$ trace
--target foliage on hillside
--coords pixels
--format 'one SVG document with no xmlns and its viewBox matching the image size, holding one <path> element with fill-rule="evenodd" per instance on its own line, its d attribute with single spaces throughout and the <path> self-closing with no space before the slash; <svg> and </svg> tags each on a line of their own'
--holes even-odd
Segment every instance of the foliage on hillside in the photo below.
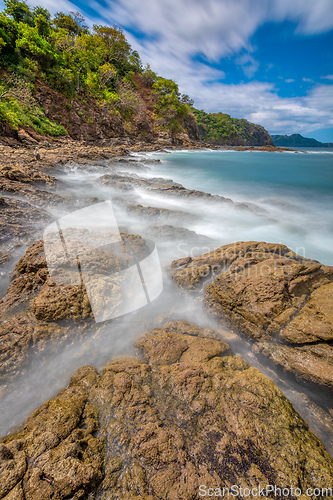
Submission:
<svg viewBox="0 0 333 500">
<path fill-rule="evenodd" d="M 244 119 L 238 119 L 230 117 L 230 115 L 223 113 L 208 113 L 192 108 L 192 110 L 195 116 L 199 130 L 200 137 L 203 141 L 217 144 L 240 145 L 252 145 L 256 146 L 267 145 L 273 145 L 272 139 L 266 130 L 262 126 L 251 123 Z"/>
<path fill-rule="evenodd" d="M 293 134 L 289 136 L 287 135 L 271 135 L 275 146 L 290 147 L 333 147 L 333 143 L 323 143 L 316 140 L 312 138 L 307 138 L 299 134 Z"/>
<path fill-rule="evenodd" d="M 149 89 L 153 115 L 158 130 L 170 130 L 174 132 L 184 132 L 184 121 L 191 113 L 187 96 L 182 96 L 176 83 L 158 76 L 149 67 L 143 68 L 139 54 L 131 48 L 120 27 L 94 25 L 92 30 L 88 29 L 84 19 L 78 12 L 58 13 L 52 18 L 49 12 L 43 6 L 30 9 L 24 1 L 14 0 L 5 0 L 5 10 L 0 15 L 0 122 L 7 122 L 15 129 L 24 125 L 32 127 L 40 133 L 56 136 L 66 133 L 64 127 L 52 122 L 43 112 L 43 108 L 34 98 L 34 93 L 37 82 L 41 81 L 68 98 L 81 102 L 94 99 L 99 106 L 107 106 L 111 114 L 119 116 L 129 131 L 134 118 L 141 112 L 138 86 L 135 82 L 139 76 L 141 84 Z"/>
<path fill-rule="evenodd" d="M 94 25 L 92 29 L 88 28 L 83 17 L 77 12 L 64 13 L 59 11 L 53 18 L 47 10 L 41 6 L 30 8 L 23 0 L 5 0 L 5 9 L 0 14 L 0 131 L 9 126 L 15 130 L 24 127 L 32 129 L 43 135 L 56 136 L 68 134 L 72 137 L 93 140 L 97 138 L 126 134 L 150 140 L 159 133 L 175 134 L 187 132 L 192 139 L 201 138 L 205 141 L 218 144 L 229 144 L 260 145 L 273 144 L 269 134 L 261 127 L 242 120 L 235 119 L 223 113 L 207 113 L 193 109 L 193 102 L 187 95 L 181 94 L 176 82 L 156 75 L 149 66 L 143 67 L 138 53 L 133 50 L 119 27 Z"/>
</svg>

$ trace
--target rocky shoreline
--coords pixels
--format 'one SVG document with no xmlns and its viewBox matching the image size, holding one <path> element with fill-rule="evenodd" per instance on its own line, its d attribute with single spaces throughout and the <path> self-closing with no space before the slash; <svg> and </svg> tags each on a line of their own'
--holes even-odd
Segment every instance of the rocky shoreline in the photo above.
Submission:
<svg viewBox="0 0 333 500">
<path fill-rule="evenodd" d="M 311 402 L 324 430 L 333 434 L 333 408 L 330 403 L 333 392 L 333 327 L 332 304 L 333 268 L 298 256 L 285 246 L 259 242 L 241 242 L 220 246 L 213 240 L 186 227 L 196 215 L 178 209 L 147 205 L 141 193 L 156 194 L 171 203 L 177 199 L 246 211 L 260 215 L 260 207 L 186 188 L 173 180 L 144 175 L 150 160 L 128 155 L 135 152 L 170 149 L 171 145 L 119 144 L 93 146 L 66 142 L 40 147 L 41 160 L 35 160 L 31 146 L 16 149 L 0 145 L 0 187 L 1 191 L 0 264 L 10 276 L 10 283 L 5 283 L 0 304 L 0 405 L 20 376 L 29 376 L 31 361 L 39 357 L 45 365 L 60 350 L 97 340 L 121 323 L 116 320 L 96 328 L 84 285 L 59 286 L 49 277 L 41 235 L 46 225 L 64 214 L 98 202 L 108 193 L 127 226 L 120 229 L 136 248 L 145 249 L 145 238 L 153 238 L 163 251 L 172 240 L 198 247 L 198 256 L 170 260 L 166 251 L 164 265 L 170 277 L 170 289 L 178 293 L 171 307 L 190 299 L 198 310 L 202 307 L 216 328 L 201 327 L 185 320 L 194 313 L 168 310 L 168 301 L 150 317 L 137 317 L 132 325 L 136 357 L 115 359 L 98 371 L 92 366 L 80 368 L 73 376 L 69 385 L 34 412 L 16 433 L 3 438 L 0 447 L 0 499 L 109 499 L 199 499 L 199 485 L 218 488 L 239 484 L 246 488 L 264 484 L 298 488 L 304 493 L 306 489 L 332 487 L 333 460 L 309 427 L 274 383 L 234 352 L 231 339 L 249 342 L 253 356 L 294 379 L 304 391 L 310 388 L 327 398 L 327 404 L 322 407 Z M 69 182 L 83 171 L 84 176 L 78 185 Z M 203 148 L 201 142 L 181 146 Z M 263 147 L 255 150 L 273 151 L 277 148 Z"/>
</svg>

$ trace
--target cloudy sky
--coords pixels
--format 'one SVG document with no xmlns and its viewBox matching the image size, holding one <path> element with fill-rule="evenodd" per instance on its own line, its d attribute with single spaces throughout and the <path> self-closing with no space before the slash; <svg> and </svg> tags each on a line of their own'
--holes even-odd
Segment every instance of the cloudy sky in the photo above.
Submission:
<svg viewBox="0 0 333 500">
<path fill-rule="evenodd" d="M 149 63 L 154 71 L 161 75 L 176 80 L 182 92 L 189 94 L 194 99 L 196 107 L 210 112 L 223 111 L 235 117 L 244 117 L 253 122 L 262 124 L 271 133 L 287 134 L 298 133 L 324 141 L 333 142 L 333 0 L 91 0 L 86 3 L 80 0 L 46 0 L 39 2 L 31 0 L 28 5 L 42 4 L 52 12 L 78 10 L 85 16 L 89 24 L 97 23 L 116 24 L 121 26 L 131 44 L 139 53 L 144 63 Z"/>
</svg>

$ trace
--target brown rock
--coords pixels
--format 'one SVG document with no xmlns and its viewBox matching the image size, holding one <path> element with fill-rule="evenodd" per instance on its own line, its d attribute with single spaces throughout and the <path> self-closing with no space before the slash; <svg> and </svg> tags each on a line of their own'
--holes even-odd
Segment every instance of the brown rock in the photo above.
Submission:
<svg viewBox="0 0 333 500">
<path fill-rule="evenodd" d="M 2 177 L 0 175 L 0 190 L 5 193 L 9 193 L 18 195 L 24 197 L 28 201 L 40 207 L 46 207 L 59 204 L 64 202 L 65 198 L 59 195 L 39 188 L 31 185 L 25 181 L 24 182 L 8 179 L 10 178 Z"/>
<path fill-rule="evenodd" d="M 0 208 L 1 212 L 0 229 L 0 244 L 11 242 L 20 238 L 20 243 L 24 243 L 26 239 L 37 233 L 38 228 L 40 229 L 52 221 L 52 217 L 43 209 L 34 207 L 29 203 L 19 200 L 6 197 L 0 197 Z"/>
<path fill-rule="evenodd" d="M 19 129 L 17 133 L 18 138 L 23 144 L 28 145 L 37 144 L 38 142 L 28 133 L 23 129 Z"/>
<path fill-rule="evenodd" d="M 159 221 L 170 221 L 179 222 L 190 221 L 197 220 L 195 216 L 189 213 L 178 210 L 173 210 L 154 207 L 145 207 L 140 204 L 135 206 L 131 205 L 127 207 L 126 211 L 131 215 L 150 220 Z"/>
<path fill-rule="evenodd" d="M 0 458 L 2 466 L 0 470 L 0 496 L 9 493 L 14 494 L 14 486 L 18 495 L 23 494 L 25 499 L 62 499 L 76 494 L 75 498 L 82 498 L 95 488 L 102 479 L 102 454 L 103 439 L 93 437 L 92 433 L 98 429 L 98 420 L 96 412 L 88 401 L 88 392 L 91 386 L 92 375 L 96 372 L 91 368 L 80 369 L 81 377 L 77 382 L 46 403 L 32 414 L 21 432 L 8 439 L 2 445 L 2 456 L 7 455 L 5 459 Z M 7 470 L 12 471 L 8 475 Z"/>
<path fill-rule="evenodd" d="M 91 367 L 80 368 L 71 379 L 70 386 L 34 412 L 20 432 L 5 438 L 0 446 L 0 476 L 1 494 L 12 498 L 39 499 L 93 498 L 126 500 L 137 498 L 148 500 L 160 499 L 187 500 L 199 497 L 199 485 L 214 489 L 230 488 L 232 484 L 250 488 L 271 484 L 302 489 L 330 487 L 333 470 L 333 460 L 281 392 L 273 383 L 239 357 L 232 354 L 214 331 L 200 328 L 183 321 L 176 321 L 147 333 L 136 342 L 140 352 L 149 362 L 132 358 L 114 360 L 98 373 Z"/>
<path fill-rule="evenodd" d="M 3 383 L 25 370 L 28 365 L 31 352 L 35 354 L 40 353 L 53 341 L 49 349 L 57 351 L 61 344 L 90 331 L 95 323 L 90 303 L 85 286 L 71 283 L 71 267 L 77 266 L 75 244 L 87 244 L 92 241 L 87 230 L 70 230 L 71 240 L 67 239 L 67 251 L 73 256 L 68 261 L 57 239 L 54 248 L 54 256 L 60 264 L 56 272 L 57 278 L 62 277 L 64 282 L 61 286 L 53 281 L 50 277 L 44 252 L 43 241 L 38 241 L 29 247 L 26 253 L 17 264 L 11 276 L 12 280 L 5 295 L 0 301 L 2 321 L 0 328 L 0 382 Z M 95 296 L 95 311 L 104 307 L 108 314 L 112 308 L 116 309 L 121 301 L 120 291 L 116 296 L 117 284 L 115 279 L 114 294 L 109 299 L 109 303 L 105 303 L 104 286 L 108 279 L 108 275 L 129 267 L 136 258 L 144 258 L 149 251 L 145 241 L 140 236 L 121 233 L 126 245 L 130 245 L 131 254 L 123 242 L 114 245 L 110 251 L 108 247 L 101 249 L 92 247 L 81 259 L 89 270 L 85 276 Z M 109 234 L 95 233 L 94 245 L 99 237 L 102 245 L 106 240 L 109 244 Z M 75 328 L 67 321 L 75 319 Z M 63 235 L 67 238 L 68 234 L 64 230 Z"/>
<path fill-rule="evenodd" d="M 317 262 L 297 256 L 287 246 L 254 242 L 230 244 L 194 259 L 190 258 L 176 261 L 171 265 L 171 274 L 176 285 L 189 292 L 204 296 L 203 304 L 215 317 L 226 322 L 253 340 L 272 339 L 270 348 L 261 349 L 262 354 L 267 354 L 276 363 L 304 380 L 309 381 L 313 372 L 312 382 L 328 387 L 333 388 L 333 370 L 330 346 L 326 343 L 332 341 L 333 335 L 332 296 L 333 268 L 324 266 Z M 323 342 L 320 356 L 308 345 L 314 342 Z M 280 346 L 281 342 L 303 346 L 297 353 L 290 348 Z M 292 359 L 292 351 L 296 357 L 293 363 L 287 361 Z M 277 352 L 281 355 L 272 355 Z"/>
<path fill-rule="evenodd" d="M 52 176 L 38 169 L 29 166 L 22 165 L 18 163 L 16 164 L 12 164 L 0 165 L 0 176 L 9 180 L 32 184 L 37 183 L 42 184 L 48 186 L 54 186 L 60 183 L 58 180 Z"/>
</svg>

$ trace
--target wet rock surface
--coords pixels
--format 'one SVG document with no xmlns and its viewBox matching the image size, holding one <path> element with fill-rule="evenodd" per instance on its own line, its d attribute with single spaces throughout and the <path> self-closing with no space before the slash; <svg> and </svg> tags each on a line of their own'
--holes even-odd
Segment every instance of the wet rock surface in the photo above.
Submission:
<svg viewBox="0 0 333 500">
<path fill-rule="evenodd" d="M 158 241 L 177 241 L 186 242 L 190 244 L 206 245 L 210 245 L 213 240 L 205 235 L 199 234 L 194 231 L 181 227 L 177 227 L 170 225 L 149 225 L 145 231 L 145 235 L 154 239 Z"/>
<path fill-rule="evenodd" d="M 258 343 L 254 348 L 258 352 L 268 356 L 273 362 L 305 381 L 333 389 L 333 312 L 332 308 L 333 290 L 333 268 L 298 256 L 285 246 L 254 242 L 243 242 L 224 246 L 214 251 L 194 259 L 188 258 L 172 262 L 171 273 L 175 284 L 188 292 L 203 296 L 204 307 L 215 317 L 227 323 Z"/>
<path fill-rule="evenodd" d="M 101 177 L 99 182 L 104 185 L 123 191 L 132 191 L 136 188 L 141 188 L 153 194 L 162 195 L 168 197 L 182 198 L 202 202 L 227 205 L 231 208 L 235 208 L 243 210 L 247 210 L 259 214 L 264 213 L 264 209 L 257 206 L 251 203 L 234 202 L 229 198 L 200 191 L 186 188 L 180 184 L 175 182 L 171 179 L 167 179 L 155 177 L 145 178 L 138 176 L 136 174 L 129 176 L 122 172 L 113 174 L 107 174 Z"/>
<path fill-rule="evenodd" d="M 330 487 L 333 471 L 333 461 L 317 438 L 308 430 L 308 426 L 273 383 L 239 357 L 232 354 L 227 344 L 213 331 L 182 321 L 175 321 L 148 332 L 137 340 L 137 358 L 115 359 L 98 373 L 91 367 L 80 368 L 72 377 L 69 386 L 32 413 L 21 431 L 3 439 L 0 445 L 0 498 L 33 500 L 46 499 L 158 499 L 187 500 L 199 498 L 199 485 L 209 488 L 226 488 L 236 484 L 249 488 L 271 484 L 302 489 Z"/>
<path fill-rule="evenodd" d="M 0 178 L 8 179 L 14 181 L 25 183 L 34 184 L 40 184 L 48 186 L 54 186 L 60 183 L 56 178 L 50 175 L 38 168 L 17 163 L 18 164 L 8 164 L 0 165 Z"/>
<path fill-rule="evenodd" d="M 64 257 L 56 271 L 55 276 L 62 281 L 61 285 L 55 282 L 50 275 L 47 265 L 43 241 L 35 242 L 18 262 L 11 276 L 12 280 L 5 295 L 0 301 L 0 386 L 26 369 L 29 364 L 29 356 L 43 351 L 52 340 L 51 348 L 55 353 L 61 344 L 89 333 L 94 325 L 94 318 L 86 287 L 87 282 L 94 287 L 90 274 L 95 278 L 95 268 L 99 268 L 98 283 L 93 289 L 95 296 L 95 314 L 98 309 L 98 299 L 100 294 L 102 306 L 105 306 L 103 279 L 108 280 L 108 275 L 128 267 L 135 259 L 144 257 L 148 251 L 145 241 L 139 236 L 122 234 L 123 241 L 131 245 L 131 254 L 121 241 L 121 260 L 118 255 L 117 246 L 112 247 L 111 251 L 103 251 L 97 248 L 88 249 L 85 257 L 88 270 L 85 283 L 73 284 L 72 273 L 73 265 L 77 265 L 75 257 L 72 263 Z M 114 279 L 113 294 L 107 308 L 108 312 L 116 307 L 121 298 L 121 290 Z M 70 236 L 81 246 L 87 236 L 87 231 L 79 230 Z M 109 242 L 108 234 L 98 235 L 94 235 L 93 245 L 100 237 Z M 57 259 L 57 250 L 64 250 L 54 245 L 54 255 Z M 71 252 L 71 241 L 67 250 Z"/>
<path fill-rule="evenodd" d="M 149 188 L 156 185 L 157 186 L 173 183 L 172 179 L 168 179 L 153 177 L 147 179 L 139 176 L 136 174 L 126 175 L 126 172 L 120 173 L 111 174 L 107 174 L 102 176 L 99 181 L 102 184 L 110 186 L 115 188 L 124 190 L 129 189 L 133 189 L 136 187 Z M 180 186 L 180 184 L 175 183 L 176 186 Z"/>
<path fill-rule="evenodd" d="M 19 240 L 20 244 L 29 239 L 29 237 L 35 234 L 42 227 L 53 220 L 52 216 L 48 212 L 43 209 L 35 207 L 24 201 L 3 196 L 0 196 L 0 203 L 1 216 L 0 225 L 0 244 L 11 243 Z"/>
<path fill-rule="evenodd" d="M 167 209 L 163 208 L 139 205 L 132 205 L 128 206 L 126 210 L 128 214 L 148 220 L 164 222 L 169 221 L 180 224 L 186 222 L 192 222 L 196 220 L 196 216 L 192 214 L 179 210 Z"/>
<path fill-rule="evenodd" d="M 54 177 L 37 168 L 18 163 L 16 164 L 0 164 L 0 190 L 5 194 L 17 197 L 22 197 L 27 201 L 39 207 L 46 207 L 52 205 L 58 204 L 64 201 L 63 197 L 49 190 L 60 184 Z"/>
</svg>

